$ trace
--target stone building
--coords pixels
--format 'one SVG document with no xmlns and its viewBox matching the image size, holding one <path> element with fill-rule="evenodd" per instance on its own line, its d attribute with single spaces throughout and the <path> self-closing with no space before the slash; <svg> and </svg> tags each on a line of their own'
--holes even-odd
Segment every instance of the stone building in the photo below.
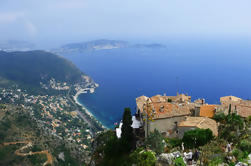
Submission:
<svg viewBox="0 0 251 166">
<path fill-rule="evenodd" d="M 233 96 L 223 96 L 225 97 L 221 97 L 220 100 L 220 101 L 222 105 L 226 105 L 233 104 L 242 100 L 241 98 Z"/>
<path fill-rule="evenodd" d="M 204 117 L 213 118 L 215 114 L 217 106 L 215 105 L 202 105 L 200 108 L 200 112 L 199 116 Z"/>
<path fill-rule="evenodd" d="M 210 129 L 212 131 L 213 135 L 217 137 L 218 135 L 218 126 L 215 120 L 205 117 L 187 117 L 186 120 L 183 121 L 178 124 L 178 137 L 181 138 L 183 137 L 185 132 L 191 130 L 193 130 L 197 128 L 204 129 Z"/>
<path fill-rule="evenodd" d="M 239 115 L 244 118 L 251 116 L 251 100 L 243 100 L 240 98 L 233 96 L 225 96 L 227 97 L 222 97 L 220 98 L 221 104 L 218 108 L 218 112 L 221 111 L 222 111 L 226 114 L 228 114 L 230 106 L 231 104 L 231 111 L 238 114 Z"/>
<path fill-rule="evenodd" d="M 137 108 L 137 114 L 138 114 L 142 124 L 143 124 L 145 133 L 145 137 L 147 137 L 148 136 L 150 132 L 154 131 L 156 129 L 161 132 L 164 136 L 169 137 L 177 137 L 178 135 L 178 123 L 185 120 L 187 115 L 188 117 L 191 113 L 190 112 L 192 106 L 190 105 L 191 100 L 191 96 L 182 95 L 172 96 L 165 96 L 157 95 L 150 98 L 145 96 L 138 97 L 136 100 Z"/>
<path fill-rule="evenodd" d="M 236 108 L 237 114 L 244 118 L 246 118 L 250 116 L 251 116 L 251 101 L 249 100 L 241 100 L 237 105 L 236 103 Z"/>
</svg>

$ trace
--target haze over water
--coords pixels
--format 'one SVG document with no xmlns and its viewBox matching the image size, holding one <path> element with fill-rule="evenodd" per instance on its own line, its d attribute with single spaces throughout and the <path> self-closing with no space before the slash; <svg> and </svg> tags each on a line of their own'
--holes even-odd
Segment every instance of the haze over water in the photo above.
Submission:
<svg viewBox="0 0 251 166">
<path fill-rule="evenodd" d="M 84 53 L 80 55 L 66 55 L 64 56 L 73 61 L 79 68 L 94 79 L 100 86 L 96 90 L 94 94 L 83 94 L 79 96 L 79 101 L 89 109 L 101 123 L 108 127 L 113 127 L 115 122 L 120 122 L 124 107 L 130 107 L 133 113 L 136 110 L 135 98 L 142 95 L 151 96 L 158 94 L 175 95 L 178 91 L 192 96 L 192 100 L 199 98 L 205 98 L 207 103 L 214 104 L 219 104 L 219 97 L 226 95 L 234 95 L 246 99 L 251 99 L 251 55 L 251 46 L 249 41 L 242 40 L 228 41 L 223 41 L 219 40 L 213 41 L 204 41 L 193 40 L 173 45 L 167 45 L 167 49 L 131 49 L 122 49 L 104 50 Z"/>
</svg>

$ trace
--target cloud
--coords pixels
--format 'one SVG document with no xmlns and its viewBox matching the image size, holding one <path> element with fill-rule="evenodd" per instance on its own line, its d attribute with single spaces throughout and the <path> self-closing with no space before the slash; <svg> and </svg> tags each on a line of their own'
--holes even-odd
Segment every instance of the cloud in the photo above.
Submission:
<svg viewBox="0 0 251 166">
<path fill-rule="evenodd" d="M 51 4 L 47 7 L 51 10 L 55 11 L 55 9 L 58 10 L 69 10 L 80 9 L 84 7 L 85 5 L 85 1 L 83 0 L 61 0 L 63 1 L 58 1 L 55 3 L 49 3 Z"/>
<path fill-rule="evenodd" d="M 25 14 L 22 12 L 7 12 L 3 13 L 0 13 L 0 23 L 3 22 L 1 23 L 7 22 L 7 23 L 9 22 L 13 22 L 19 19 L 19 18 L 23 18 Z"/>
<path fill-rule="evenodd" d="M 25 13 L 26 12 L 3 12 L 5 13 L 0 13 L 0 25 L 3 26 L 9 26 L 24 27 L 24 31 L 27 31 L 22 33 L 27 34 L 31 37 L 35 37 L 37 33 L 37 29 L 35 25 L 28 19 Z"/>
<path fill-rule="evenodd" d="M 24 23 L 30 36 L 33 37 L 35 37 L 37 33 L 37 29 L 35 25 L 30 21 L 29 20 L 25 20 Z"/>
</svg>

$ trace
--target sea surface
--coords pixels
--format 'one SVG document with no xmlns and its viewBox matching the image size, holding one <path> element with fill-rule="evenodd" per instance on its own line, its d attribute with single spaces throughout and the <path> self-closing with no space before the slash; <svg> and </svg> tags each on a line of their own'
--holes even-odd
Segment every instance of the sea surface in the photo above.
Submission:
<svg viewBox="0 0 251 166">
<path fill-rule="evenodd" d="M 219 97 L 227 95 L 234 95 L 246 99 L 251 99 L 251 43 L 247 41 L 236 41 L 186 41 L 178 43 L 167 44 L 167 48 L 156 49 L 146 48 L 133 48 L 93 51 L 89 51 L 79 54 L 66 54 L 64 56 L 72 61 L 85 73 L 90 76 L 100 85 L 93 94 L 81 94 L 78 99 L 101 123 L 110 128 L 114 128 L 114 123 L 120 121 L 125 107 L 130 107 L 133 114 L 136 107 L 135 100 L 140 95 L 152 96 L 158 94 L 174 95 L 178 92 L 187 94 L 192 96 L 192 100 L 199 98 L 205 98 L 207 103 L 213 104 L 219 104 Z"/>
</svg>

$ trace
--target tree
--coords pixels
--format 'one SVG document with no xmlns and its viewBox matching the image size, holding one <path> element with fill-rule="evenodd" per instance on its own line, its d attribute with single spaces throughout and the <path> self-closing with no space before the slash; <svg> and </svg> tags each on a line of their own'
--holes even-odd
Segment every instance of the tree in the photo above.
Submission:
<svg viewBox="0 0 251 166">
<path fill-rule="evenodd" d="M 132 118 L 130 108 L 125 108 L 124 111 L 122 123 L 123 123 L 122 127 L 121 140 L 122 146 L 123 146 L 125 151 L 128 152 L 132 149 L 133 149 L 135 145 L 134 144 L 134 137 L 133 128 L 131 127 L 132 123 Z"/>
<path fill-rule="evenodd" d="M 211 130 L 209 129 L 194 129 L 196 130 L 192 130 L 185 132 L 185 133 L 182 139 L 182 140 L 184 143 L 186 147 L 191 148 L 198 148 L 196 147 L 202 146 L 206 144 L 211 140 L 213 139 L 213 134 Z"/>
<path fill-rule="evenodd" d="M 226 119 L 226 115 L 222 112 L 221 113 L 215 114 L 213 118 L 215 121 L 222 123 L 224 123 Z"/>
<path fill-rule="evenodd" d="M 163 151 L 164 153 L 165 143 L 164 138 L 161 133 L 157 130 L 155 128 L 154 132 L 151 132 L 147 138 L 145 143 L 147 147 L 148 147 L 152 150 L 158 154 L 162 153 Z"/>
</svg>

